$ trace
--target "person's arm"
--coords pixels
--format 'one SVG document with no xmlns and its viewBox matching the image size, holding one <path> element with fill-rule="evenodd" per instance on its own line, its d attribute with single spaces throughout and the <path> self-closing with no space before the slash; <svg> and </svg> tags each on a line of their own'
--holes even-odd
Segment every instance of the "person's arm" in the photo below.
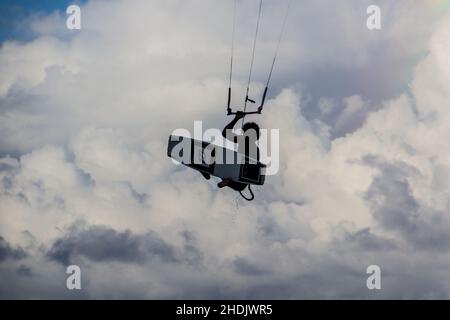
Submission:
<svg viewBox="0 0 450 320">
<path fill-rule="evenodd" d="M 233 129 L 237 122 L 245 116 L 245 113 L 238 111 L 236 114 L 234 119 L 226 126 L 225 127 L 222 132 L 222 136 L 227 139 L 234 142 L 233 140 L 237 135 L 232 132 Z"/>
</svg>

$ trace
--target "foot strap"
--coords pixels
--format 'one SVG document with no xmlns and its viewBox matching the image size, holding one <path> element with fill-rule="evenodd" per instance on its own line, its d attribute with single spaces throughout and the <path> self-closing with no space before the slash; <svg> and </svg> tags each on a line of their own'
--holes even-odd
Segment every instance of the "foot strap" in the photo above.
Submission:
<svg viewBox="0 0 450 320">
<path fill-rule="evenodd" d="M 251 189 L 250 185 L 248 185 L 248 189 L 251 195 L 251 197 L 247 198 L 242 192 L 242 191 L 239 192 L 240 194 L 245 200 L 250 201 L 254 200 L 254 195 Z"/>
</svg>

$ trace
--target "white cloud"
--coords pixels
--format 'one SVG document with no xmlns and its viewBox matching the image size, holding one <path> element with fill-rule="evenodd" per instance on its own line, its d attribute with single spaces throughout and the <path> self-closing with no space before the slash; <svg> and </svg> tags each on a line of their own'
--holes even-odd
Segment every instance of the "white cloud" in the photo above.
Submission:
<svg viewBox="0 0 450 320">
<path fill-rule="evenodd" d="M 365 29 L 364 2 L 349 1 L 332 11 L 327 1 L 305 2 L 294 7 L 274 78 L 274 85 L 284 90 L 272 91 L 263 116 L 255 118 L 263 127 L 280 129 L 280 172 L 256 193 L 257 201 L 245 204 L 231 190 L 217 190 L 215 181 L 205 181 L 198 173 L 174 166 L 166 156 L 167 137 L 174 128 L 192 128 L 194 120 L 203 119 L 204 126 L 219 127 L 224 125 L 227 79 L 231 10 L 229 2 L 173 1 L 94 1 L 82 6 L 83 30 L 72 35 L 56 32 L 61 21 L 54 16 L 32 21 L 38 38 L 26 43 L 7 42 L 0 49 L 0 133 L 3 137 L 0 146 L 0 233 L 13 248 L 19 246 L 31 253 L 26 259 L 1 261 L 0 270 L 17 289 L 9 294 L 18 297 L 71 297 L 64 289 L 64 269 L 46 256 L 51 248 L 64 248 L 65 240 L 87 279 L 85 293 L 89 297 L 209 297 L 280 298 L 285 297 L 354 298 L 375 297 L 365 290 L 365 269 L 374 262 L 391 272 L 379 297 L 449 297 L 449 287 L 437 279 L 450 264 L 446 231 L 449 193 L 448 108 L 450 82 L 448 29 L 450 16 L 442 16 L 421 2 L 407 5 L 382 1 L 383 9 L 390 9 L 381 33 L 371 34 Z M 140 264 L 96 259 L 98 252 L 90 249 L 89 234 L 101 239 L 103 231 L 114 240 L 124 236 L 132 248 L 140 248 L 150 230 L 164 245 L 184 254 L 202 253 L 198 265 L 148 260 Z M 255 75 L 258 81 L 251 97 L 260 95 L 284 7 L 269 2 L 263 25 L 263 40 L 259 45 Z M 236 96 L 243 96 L 253 19 L 238 16 L 237 75 L 234 84 Z M 380 104 L 365 96 L 373 83 L 386 83 L 375 91 Z M 298 73 L 302 67 L 319 75 L 308 82 Z M 17 271 L 21 264 L 31 269 L 28 282 Z M 308 101 L 311 87 L 323 88 L 324 93 Z M 426 263 L 437 249 L 445 253 L 430 266 Z M 429 50 L 412 73 L 410 66 L 420 54 Z M 254 2 L 240 3 L 242 12 L 251 12 Z M 341 83 L 334 96 L 327 85 L 337 80 Z M 413 18 L 420 12 L 427 23 L 417 25 Z M 373 65 L 386 66 L 382 71 L 367 75 Z M 353 84 L 352 75 L 360 73 L 361 84 Z M 301 92 L 295 89 L 299 83 L 306 83 Z M 392 67 L 400 59 L 408 62 Z M 411 79 L 398 73 L 411 73 Z"/>
</svg>

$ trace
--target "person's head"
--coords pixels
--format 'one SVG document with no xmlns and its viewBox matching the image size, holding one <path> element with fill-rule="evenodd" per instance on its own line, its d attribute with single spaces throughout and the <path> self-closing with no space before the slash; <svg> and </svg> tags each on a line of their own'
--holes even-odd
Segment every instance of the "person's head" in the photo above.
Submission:
<svg viewBox="0 0 450 320">
<path fill-rule="evenodd" d="M 242 129 L 244 133 L 244 135 L 253 136 L 251 135 L 256 134 L 256 140 L 258 140 L 260 136 L 260 129 L 258 125 L 254 122 L 248 122 L 243 125 Z"/>
</svg>

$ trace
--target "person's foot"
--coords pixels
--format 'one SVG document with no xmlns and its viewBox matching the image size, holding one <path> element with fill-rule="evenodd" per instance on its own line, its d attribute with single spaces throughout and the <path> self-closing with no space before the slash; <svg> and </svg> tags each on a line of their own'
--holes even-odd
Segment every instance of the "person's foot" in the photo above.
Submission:
<svg viewBox="0 0 450 320">
<path fill-rule="evenodd" d="M 220 183 L 219 182 L 217 186 L 220 188 L 223 188 L 227 186 L 231 183 L 232 179 L 230 178 L 227 178 L 223 179 Z"/>
<path fill-rule="evenodd" d="M 204 172 L 200 171 L 200 172 L 202 175 L 206 180 L 210 180 L 211 177 L 210 174 L 208 174 Z"/>
</svg>

